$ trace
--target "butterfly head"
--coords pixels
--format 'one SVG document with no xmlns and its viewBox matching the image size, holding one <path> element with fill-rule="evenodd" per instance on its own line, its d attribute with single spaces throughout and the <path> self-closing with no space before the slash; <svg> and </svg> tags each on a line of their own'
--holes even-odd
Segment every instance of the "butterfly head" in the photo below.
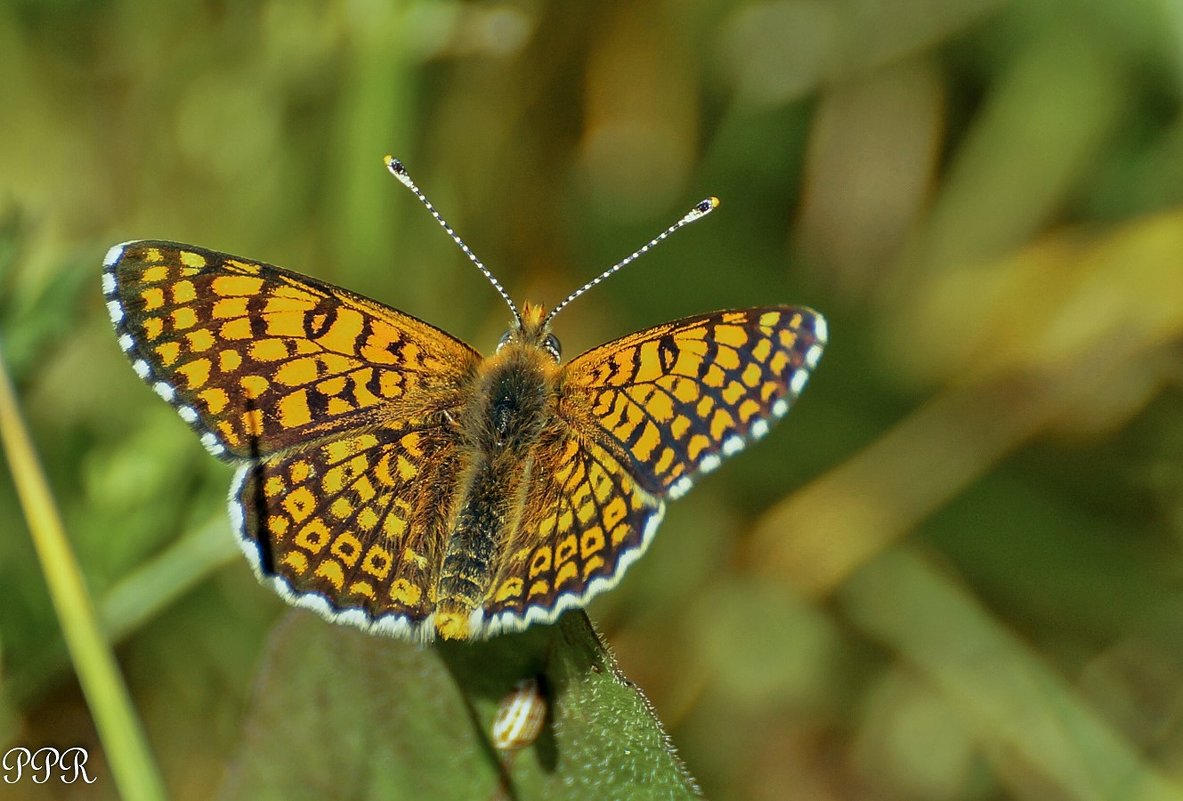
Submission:
<svg viewBox="0 0 1183 801">
<path fill-rule="evenodd" d="M 527 302 L 523 306 L 520 314 L 515 316 L 510 328 L 502 337 L 497 348 L 498 352 L 511 343 L 519 344 L 528 347 L 540 348 L 552 357 L 557 364 L 561 359 L 561 346 L 557 337 L 550 332 L 550 317 L 543 306 Z"/>
</svg>

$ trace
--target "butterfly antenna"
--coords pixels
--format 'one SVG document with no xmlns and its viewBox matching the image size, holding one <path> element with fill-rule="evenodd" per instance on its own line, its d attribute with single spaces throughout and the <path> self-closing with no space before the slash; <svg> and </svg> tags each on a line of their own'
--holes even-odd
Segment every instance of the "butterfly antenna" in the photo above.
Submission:
<svg viewBox="0 0 1183 801">
<path fill-rule="evenodd" d="M 634 261 L 683 227 L 702 218 L 719 206 L 719 199 L 712 196 L 701 201 L 679 220 L 646 244 L 573 292 L 551 310 L 545 319 L 543 326 L 548 325 L 559 312 L 577 298 L 598 284 Z"/>
<path fill-rule="evenodd" d="M 403 164 L 399 160 L 388 155 L 383 158 L 387 168 L 397 180 L 410 190 L 468 258 L 489 281 L 511 309 L 516 323 L 519 327 L 523 324 L 521 314 L 503 286 L 451 227 L 410 177 Z"/>
</svg>

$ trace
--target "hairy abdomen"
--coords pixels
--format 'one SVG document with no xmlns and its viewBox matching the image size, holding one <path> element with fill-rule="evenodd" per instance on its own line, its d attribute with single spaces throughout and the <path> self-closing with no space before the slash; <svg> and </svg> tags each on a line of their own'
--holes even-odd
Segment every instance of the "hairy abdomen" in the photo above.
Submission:
<svg viewBox="0 0 1183 801">
<path fill-rule="evenodd" d="M 552 414 L 554 385 L 537 353 L 520 347 L 495 360 L 478 376 L 476 390 L 459 423 L 465 449 L 469 453 L 468 466 L 458 484 L 457 500 L 450 518 L 449 536 L 436 588 L 435 629 L 444 638 L 467 638 L 473 612 L 484 605 L 498 568 L 498 562 L 520 524 L 537 443 Z"/>
</svg>

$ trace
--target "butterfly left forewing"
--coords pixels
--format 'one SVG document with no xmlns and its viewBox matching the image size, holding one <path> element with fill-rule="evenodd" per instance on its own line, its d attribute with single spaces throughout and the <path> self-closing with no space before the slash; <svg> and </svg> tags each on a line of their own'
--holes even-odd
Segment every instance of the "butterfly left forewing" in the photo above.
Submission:
<svg viewBox="0 0 1183 801">
<path fill-rule="evenodd" d="M 652 494 L 676 498 L 689 489 L 695 475 L 712 470 L 749 441 L 767 434 L 770 425 L 787 412 L 802 390 L 826 343 L 825 318 L 805 307 L 770 307 L 738 311 L 723 311 L 677 321 L 633 334 L 588 351 L 572 361 L 565 370 L 563 408 L 569 416 L 589 415 L 621 452 L 627 455 L 638 481 Z"/>
<path fill-rule="evenodd" d="M 203 444 L 218 457 L 229 459 L 255 458 L 385 419 L 410 416 L 426 407 L 445 409 L 458 404 L 462 386 L 480 358 L 470 347 L 431 325 L 348 291 L 274 266 L 200 248 L 163 241 L 140 241 L 112 247 L 105 262 L 103 289 L 119 343 L 137 372 L 197 430 Z"/>
</svg>

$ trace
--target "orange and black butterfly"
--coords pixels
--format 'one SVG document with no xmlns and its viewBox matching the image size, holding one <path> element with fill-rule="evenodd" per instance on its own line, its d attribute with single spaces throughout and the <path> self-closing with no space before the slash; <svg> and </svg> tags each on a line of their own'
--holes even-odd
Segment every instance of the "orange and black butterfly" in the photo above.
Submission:
<svg viewBox="0 0 1183 801">
<path fill-rule="evenodd" d="M 718 201 L 704 200 L 675 226 L 549 311 L 528 303 L 519 311 L 499 284 L 436 213 L 396 159 L 386 165 L 429 209 L 510 305 L 514 321 L 490 357 L 425 322 L 352 292 L 270 265 L 169 241 L 135 241 L 113 247 L 106 256 L 102 286 L 116 334 L 136 373 L 177 409 L 213 454 L 237 465 L 229 507 L 244 552 L 258 575 L 290 603 L 314 609 L 329 619 L 413 640 L 482 638 L 552 620 L 614 585 L 651 542 L 668 498 L 678 498 L 702 475 L 764 433 L 797 399 L 826 342 L 826 321 L 809 308 L 780 306 L 699 315 L 630 334 L 563 363 L 550 322 L 570 301 L 680 227 L 712 210 Z"/>
</svg>

